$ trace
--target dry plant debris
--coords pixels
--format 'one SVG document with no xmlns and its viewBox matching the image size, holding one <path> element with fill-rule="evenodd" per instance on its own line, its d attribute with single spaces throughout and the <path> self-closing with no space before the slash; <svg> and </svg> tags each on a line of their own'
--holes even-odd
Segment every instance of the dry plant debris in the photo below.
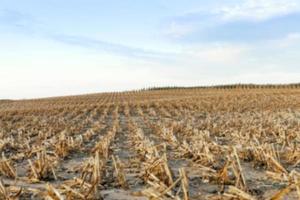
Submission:
<svg viewBox="0 0 300 200">
<path fill-rule="evenodd" d="M 149 199 L 165 200 L 228 199 L 263 200 L 300 199 L 300 87 L 277 87 L 279 88 L 237 86 L 232 87 L 155 90 L 148 90 L 136 92 L 108 93 L 44 99 L 0 102 L 0 199 L 8 200 L 27 199 L 69 200 L 76 199 L 134 199 L 138 200 Z"/>
</svg>

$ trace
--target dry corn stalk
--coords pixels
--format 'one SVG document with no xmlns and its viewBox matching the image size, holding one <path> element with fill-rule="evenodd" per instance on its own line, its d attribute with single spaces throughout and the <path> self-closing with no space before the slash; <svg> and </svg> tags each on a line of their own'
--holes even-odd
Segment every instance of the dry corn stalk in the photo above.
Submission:
<svg viewBox="0 0 300 200">
<path fill-rule="evenodd" d="M 299 200 L 300 198 L 300 180 L 299 182 L 300 178 L 300 174 L 293 170 L 290 174 L 290 175 L 292 178 L 292 179 L 294 182 L 296 189 Z"/>
<path fill-rule="evenodd" d="M 288 185 L 288 186 L 281 190 L 280 190 L 268 200 L 281 200 L 285 195 L 289 193 L 293 186 L 294 185 Z"/>
<path fill-rule="evenodd" d="M 82 184 L 87 181 L 88 182 L 92 184 L 100 184 L 102 177 L 102 172 L 104 164 L 104 160 L 103 162 L 100 158 L 100 154 L 97 150 L 94 157 L 89 159 L 85 164 L 82 169 L 81 178 L 83 181 L 84 182 L 80 185 L 84 185 Z"/>
<path fill-rule="evenodd" d="M 285 173 L 283 174 L 288 174 L 288 173 L 285 169 L 273 156 L 269 155 L 268 157 L 267 155 L 267 160 L 268 158 L 270 168 L 271 168 L 276 172 Z"/>
<path fill-rule="evenodd" d="M 158 125 L 154 124 L 156 125 L 152 125 L 155 130 L 156 128 L 156 133 L 165 140 L 168 141 L 169 144 L 175 148 L 179 145 L 179 143 L 176 137 L 173 132 L 173 126 L 169 127 L 168 128 L 163 126 Z"/>
<path fill-rule="evenodd" d="M 176 180 L 173 184 L 168 187 L 164 182 L 160 181 L 160 179 L 153 174 L 150 174 L 148 180 L 146 181 L 149 186 L 148 188 L 143 190 L 141 193 L 150 198 L 158 199 L 162 199 L 169 198 L 175 199 L 175 194 L 171 191 L 176 185 L 176 184 L 180 182 L 180 179 Z"/>
<path fill-rule="evenodd" d="M 225 186 L 223 185 L 229 182 L 229 175 L 228 171 L 229 165 L 230 164 L 229 161 L 227 161 L 220 171 L 218 173 L 217 177 L 221 183 L 223 188 Z"/>
<path fill-rule="evenodd" d="M 246 200 L 256 200 L 256 198 L 245 192 L 239 189 L 238 188 L 233 186 L 229 186 L 228 191 L 226 191 L 230 194 L 232 194 L 236 196 L 236 198 Z M 227 194 L 228 193 L 223 194 L 226 196 Z"/>
<path fill-rule="evenodd" d="M 300 175 L 298 171 L 292 170 L 289 174 L 285 173 L 275 172 L 271 172 L 267 171 L 267 175 L 273 179 L 281 182 L 287 184 L 287 186 L 276 193 L 270 199 L 278 200 L 283 198 L 286 194 L 288 194 L 291 190 L 296 189 L 296 191 L 299 199 L 300 197 L 300 184 L 299 179 L 300 181 Z"/>
<path fill-rule="evenodd" d="M 191 143 L 190 144 L 185 140 L 179 145 L 179 149 L 181 157 L 190 158 L 196 163 L 198 163 L 202 165 L 209 166 L 214 163 L 215 159 L 215 157 L 210 148 L 212 145 L 205 141 L 200 138 L 201 139 L 197 139 Z"/>
<path fill-rule="evenodd" d="M 0 174 L 2 174 L 10 178 L 15 178 L 17 177 L 16 170 L 14 167 L 15 166 L 12 166 L 10 161 L 4 156 L 4 155 L 3 153 L 2 158 L 0 161 Z"/>
<path fill-rule="evenodd" d="M 92 151 L 95 155 L 85 162 L 81 168 L 81 177 L 75 179 L 71 181 L 66 181 L 62 186 L 66 193 L 67 199 L 92 199 L 90 200 L 102 199 L 100 192 L 100 188 L 105 164 L 107 161 L 109 150 L 110 145 L 114 138 L 117 130 L 118 124 L 117 116 L 116 115 L 114 120 L 112 129 L 103 137 L 100 140 L 95 146 Z"/>
<path fill-rule="evenodd" d="M 84 200 L 89 199 L 91 200 L 102 199 L 102 198 L 99 192 L 99 187 L 101 183 L 103 170 L 103 163 L 104 161 L 100 159 L 100 154 L 97 150 L 94 157 L 92 157 L 86 162 L 84 164 L 81 171 L 81 177 L 79 178 L 75 178 L 72 180 L 66 181 L 60 186 L 61 188 L 61 194 L 65 195 L 67 200 L 68 199 L 79 199 Z"/>
<path fill-rule="evenodd" d="M 150 174 L 147 183 L 150 187 L 147 188 L 142 191 L 142 195 L 143 194 L 151 199 L 156 199 L 160 200 L 169 199 L 178 199 L 189 200 L 189 194 L 188 179 L 184 169 L 182 168 L 180 169 L 179 170 L 179 175 L 180 175 L 172 184 L 168 186 L 157 177 L 153 174 Z M 175 194 L 175 188 L 180 182 L 180 187 Z M 179 194 L 181 190 L 182 191 L 183 195 L 182 199 L 179 195 Z"/>
<path fill-rule="evenodd" d="M 155 157 L 147 159 L 146 162 L 142 163 L 144 165 L 141 176 L 146 182 L 148 179 L 150 174 L 154 174 L 157 177 L 163 182 L 167 185 L 172 185 L 173 183 L 172 173 L 168 165 L 168 161 L 166 160 L 166 156 L 162 157 L 164 158 Z"/>
<path fill-rule="evenodd" d="M 46 199 L 53 200 L 64 200 L 64 198 L 57 189 L 52 186 L 53 185 L 47 184 L 46 187 L 47 192 L 45 196 Z"/>
<path fill-rule="evenodd" d="M 28 160 L 30 168 L 29 175 L 31 181 L 34 182 L 38 182 L 38 181 L 47 179 L 52 178 L 57 179 L 55 172 L 54 167 L 56 164 L 56 158 L 54 158 L 48 155 L 47 154 L 45 150 L 41 150 L 43 151 L 37 153 L 37 156 L 34 162 L 32 162 L 29 158 Z"/>
<path fill-rule="evenodd" d="M 131 130 L 132 136 L 131 134 L 132 139 L 134 142 L 134 146 L 139 154 L 145 162 L 141 163 L 143 164 L 143 169 L 141 175 L 141 176 L 146 182 L 148 179 L 150 174 L 154 174 L 157 177 L 167 185 L 171 185 L 173 182 L 172 174 L 170 169 L 168 165 L 168 161 L 165 153 L 163 157 L 162 158 L 159 154 L 157 148 L 150 139 L 145 136 L 143 130 L 138 128 L 137 128 L 136 124 L 131 121 L 131 123 L 129 123 L 129 129 Z"/>
<path fill-rule="evenodd" d="M 64 130 L 59 137 L 57 142 L 56 140 L 55 143 L 55 152 L 59 157 L 64 158 L 68 155 L 71 151 L 76 149 L 79 150 L 82 143 L 82 137 L 79 137 L 74 140 L 74 138 L 66 135 Z"/>
<path fill-rule="evenodd" d="M 0 178 L 0 199 L 7 200 L 15 200 L 19 199 L 19 195 L 20 196 L 22 192 L 22 188 L 18 188 L 16 191 L 12 191 L 9 187 L 5 187 L 5 186 L 2 180 Z"/>
<path fill-rule="evenodd" d="M 109 147 L 115 136 L 116 132 L 116 126 L 113 126 L 112 130 L 107 133 L 107 135 L 106 135 L 99 140 L 99 141 L 95 146 L 92 151 L 93 152 L 99 151 L 97 152 L 100 153 L 101 157 L 101 158 L 108 159 L 109 149 Z"/>
<path fill-rule="evenodd" d="M 124 167 L 119 158 L 119 157 L 112 156 L 113 163 L 115 171 L 115 175 L 119 185 L 124 189 L 128 189 L 129 188 L 125 177 Z"/>
<path fill-rule="evenodd" d="M 179 172 L 181 179 L 181 185 L 183 193 L 183 200 L 189 200 L 189 185 L 188 178 L 184 169 L 185 168 L 181 168 L 180 167 Z"/>
<path fill-rule="evenodd" d="M 242 168 L 240 162 L 240 160 L 238 156 L 237 151 L 235 147 L 233 147 L 232 150 L 232 155 L 229 156 L 230 161 L 231 165 L 231 169 L 232 169 L 236 179 L 236 187 L 237 187 L 245 191 L 247 190 L 246 180 L 245 179 Z"/>
<path fill-rule="evenodd" d="M 83 181 L 83 180 L 78 178 L 74 178 L 74 180 L 65 181 L 60 187 L 61 189 L 61 193 L 65 195 L 63 196 L 66 196 L 66 199 L 70 199 L 93 200 L 102 200 L 102 198 L 99 192 L 99 188 L 95 185 L 97 184 L 92 185 L 88 183 Z"/>
</svg>

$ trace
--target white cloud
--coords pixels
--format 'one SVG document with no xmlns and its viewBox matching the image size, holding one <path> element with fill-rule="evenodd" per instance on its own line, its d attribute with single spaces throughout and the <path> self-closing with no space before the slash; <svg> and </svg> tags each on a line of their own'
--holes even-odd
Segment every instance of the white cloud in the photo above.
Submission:
<svg viewBox="0 0 300 200">
<path fill-rule="evenodd" d="M 221 44 L 206 44 L 205 46 L 196 48 L 191 48 L 187 49 L 186 53 L 196 59 L 204 63 L 217 64 L 222 64 L 222 65 L 238 63 L 242 58 L 245 52 L 246 53 L 248 49 L 248 47 L 239 45 Z"/>
<path fill-rule="evenodd" d="M 222 7 L 215 12 L 220 15 L 221 15 L 222 19 L 227 21 L 236 20 L 248 20 L 257 21 L 266 20 L 278 16 L 280 16 L 300 11 L 300 4 L 298 0 L 245 0 L 241 2 L 243 3 L 233 6 L 226 6 Z"/>
<path fill-rule="evenodd" d="M 171 22 L 170 24 L 165 31 L 164 30 L 165 35 L 170 36 L 174 38 L 179 38 L 184 36 L 188 34 L 193 32 L 195 27 L 191 25 L 187 24 L 182 24 L 175 22 Z"/>
<path fill-rule="evenodd" d="M 270 72 L 258 73 L 249 73 L 241 74 L 236 76 L 228 77 L 230 78 L 222 81 L 224 83 L 253 83 L 264 84 L 271 83 L 276 84 L 295 83 L 299 82 L 300 73 L 292 73 L 281 71 L 275 72 L 269 71 Z"/>
<path fill-rule="evenodd" d="M 279 47 L 284 48 L 285 48 L 295 45 L 299 45 L 300 41 L 300 33 L 296 33 L 298 32 L 294 33 L 290 33 L 283 38 L 278 40 L 279 41 L 275 41 L 275 43 L 277 43 Z"/>
</svg>

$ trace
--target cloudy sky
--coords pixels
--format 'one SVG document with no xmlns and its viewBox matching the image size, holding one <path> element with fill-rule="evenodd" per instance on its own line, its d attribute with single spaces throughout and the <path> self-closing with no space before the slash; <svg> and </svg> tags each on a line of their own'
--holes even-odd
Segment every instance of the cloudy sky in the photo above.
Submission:
<svg viewBox="0 0 300 200">
<path fill-rule="evenodd" d="M 153 0 L 149 1 L 133 0 L 35 0 L 0 0 L 0 98 L 28 98 L 76 94 L 107 91 L 117 91 L 154 86 L 180 85 L 184 86 L 235 83 L 279 83 L 300 82 L 300 0 L 213 0 L 209 1 L 199 0 Z"/>
</svg>

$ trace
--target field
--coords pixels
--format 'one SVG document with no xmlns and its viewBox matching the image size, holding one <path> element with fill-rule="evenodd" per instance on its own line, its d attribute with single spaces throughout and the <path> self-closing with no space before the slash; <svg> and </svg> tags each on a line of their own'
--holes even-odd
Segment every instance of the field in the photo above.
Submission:
<svg viewBox="0 0 300 200">
<path fill-rule="evenodd" d="M 6 100 L 0 101 L 0 199 L 10 200 L 17 199 L 47 199 L 51 200 L 72 199 L 122 199 L 126 200 L 167 199 L 187 200 L 198 199 L 244 199 L 248 200 L 261 199 L 300 199 L 300 88 L 293 87 L 273 88 L 237 88 L 232 89 L 220 88 L 204 88 L 149 90 L 134 92 L 108 93 L 29 100 L 12 101 Z"/>
</svg>

